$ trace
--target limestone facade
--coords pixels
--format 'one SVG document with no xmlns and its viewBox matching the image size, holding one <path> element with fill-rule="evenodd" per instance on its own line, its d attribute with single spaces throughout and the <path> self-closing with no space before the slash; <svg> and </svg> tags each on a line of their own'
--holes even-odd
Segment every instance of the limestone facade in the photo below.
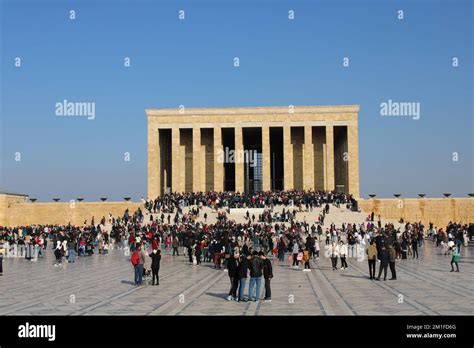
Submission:
<svg viewBox="0 0 474 348">
<path fill-rule="evenodd" d="M 359 106 L 307 106 L 231 108 L 157 109 L 146 109 L 148 124 L 148 197 L 153 198 L 168 192 L 227 190 L 243 192 L 258 187 L 262 190 L 286 189 L 312 189 L 339 190 L 359 196 L 358 119 Z M 220 154 L 229 148 L 237 154 L 248 150 L 250 146 L 258 146 L 258 162 L 262 174 L 255 174 L 257 170 L 248 169 L 248 162 L 236 160 L 231 166 L 224 163 Z M 162 157 L 169 157 L 169 161 L 164 161 Z M 343 144 L 335 149 L 335 144 Z M 163 180 L 164 176 L 170 180 Z M 260 186 L 254 183 L 258 181 Z"/>
</svg>

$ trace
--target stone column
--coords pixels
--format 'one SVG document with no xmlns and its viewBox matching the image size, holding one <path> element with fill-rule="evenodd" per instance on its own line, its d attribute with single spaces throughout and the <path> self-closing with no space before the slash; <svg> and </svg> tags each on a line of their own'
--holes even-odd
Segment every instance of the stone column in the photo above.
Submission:
<svg viewBox="0 0 474 348">
<path fill-rule="evenodd" d="M 356 199 L 360 197 L 359 178 L 359 169 L 358 146 L 358 124 L 354 125 L 349 125 L 347 133 L 348 135 L 348 171 L 349 179 L 348 177 L 349 187 L 349 193 L 353 195 Z"/>
<path fill-rule="evenodd" d="M 161 176 L 160 167 L 160 152 L 159 131 L 149 120 L 148 125 L 148 194 L 148 198 L 153 199 L 161 194 L 160 185 L 161 187 L 160 180 Z"/>
<path fill-rule="evenodd" d="M 325 189 L 332 192 L 335 188 L 335 184 L 334 161 L 334 128 L 332 123 L 326 123 L 326 160 L 325 164 L 326 170 L 325 169 L 326 181 L 325 179 L 326 185 Z"/>
<path fill-rule="evenodd" d="M 262 182 L 263 191 L 271 191 L 271 166 L 270 168 L 271 163 L 270 142 L 270 130 L 269 126 L 265 125 L 261 127 L 262 131 L 262 174 L 263 184 Z"/>
<path fill-rule="evenodd" d="M 303 186 L 305 190 L 314 189 L 315 184 L 314 175 L 314 147 L 312 139 L 313 139 L 312 134 L 312 126 L 304 126 L 304 146 L 303 179 Z"/>
<path fill-rule="evenodd" d="M 235 127 L 235 192 L 244 192 L 244 163 L 243 149 L 244 151 L 243 142 L 243 134 L 242 127 Z"/>
<path fill-rule="evenodd" d="M 289 190 L 293 189 L 293 147 L 291 141 L 291 128 L 288 124 L 283 127 L 283 150 L 284 172 L 284 190 Z"/>
<path fill-rule="evenodd" d="M 181 192 L 183 187 L 181 186 L 182 182 L 180 173 L 181 169 L 181 160 L 180 131 L 178 127 L 172 127 L 171 138 L 172 138 L 171 143 L 172 144 L 171 151 L 171 163 L 172 161 L 171 170 L 172 185 L 171 190 L 173 192 Z"/>
<path fill-rule="evenodd" d="M 202 191 L 206 191 L 206 183 L 207 179 L 206 168 L 208 164 L 206 161 L 206 154 L 208 150 L 206 144 L 207 144 L 206 133 L 201 132 L 201 141 L 200 148 L 201 150 L 199 159 L 200 163 L 201 163 L 199 167 L 200 169 L 200 181 L 201 189 Z"/>
<path fill-rule="evenodd" d="M 205 162 L 202 161 L 201 154 L 201 128 L 194 127 L 192 131 L 192 147 L 193 155 L 192 159 L 193 173 L 193 183 L 192 187 L 194 192 L 203 191 L 204 190 L 201 184 L 201 166 L 205 166 Z"/>
<path fill-rule="evenodd" d="M 224 190 L 223 184 L 224 174 L 224 166 L 222 153 L 223 149 L 222 142 L 222 131 L 221 127 L 216 127 L 213 129 L 213 133 L 214 140 L 213 138 L 214 158 L 214 191 L 220 192 Z"/>
</svg>

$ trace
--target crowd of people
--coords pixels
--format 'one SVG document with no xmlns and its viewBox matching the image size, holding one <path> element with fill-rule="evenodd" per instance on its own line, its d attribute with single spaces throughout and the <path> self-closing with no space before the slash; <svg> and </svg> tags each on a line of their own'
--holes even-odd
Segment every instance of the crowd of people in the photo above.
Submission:
<svg viewBox="0 0 474 348">
<path fill-rule="evenodd" d="M 247 193 L 242 193 L 230 191 L 220 192 L 202 192 L 174 193 L 168 194 L 152 199 L 145 200 L 145 207 L 149 213 L 158 213 L 156 212 L 172 213 L 176 210 L 180 210 L 184 207 L 193 206 L 207 206 L 215 209 L 234 208 L 272 208 L 275 206 L 304 206 L 307 210 L 311 210 L 316 207 L 320 207 L 324 204 L 332 203 L 339 207 L 340 204 L 349 204 L 356 205 L 356 200 L 349 194 L 314 190 L 290 190 L 288 191 L 274 191 Z"/>
<path fill-rule="evenodd" d="M 403 231 L 390 223 L 373 222 L 373 213 L 366 222 L 360 224 L 344 223 L 340 226 L 324 224 L 325 216 L 330 213 L 332 205 L 338 207 L 343 203 L 348 209 L 358 205 L 350 195 L 319 191 L 289 191 L 245 194 L 229 192 L 218 193 L 214 192 L 200 193 L 170 194 L 144 202 L 144 208 L 148 213 L 148 218 L 139 207 L 132 215 L 127 209 L 121 217 L 103 217 L 96 225 L 94 218 L 80 226 L 39 225 L 9 228 L 0 226 L 0 256 L 13 251 L 32 261 L 42 258 L 49 244 L 54 252 L 56 268 L 60 266 L 65 258 L 70 264 L 76 262 L 76 257 L 107 256 L 111 248 L 117 248 L 129 253 L 134 272 L 134 282 L 137 287 L 144 284 L 143 277 L 152 276 L 151 285 L 159 285 L 159 271 L 162 252 L 169 252 L 174 257 L 184 256 L 190 265 L 198 266 L 202 263 L 211 263 L 215 269 L 224 269 L 228 272 L 230 287 L 227 299 L 242 302 L 259 299 L 263 276 L 265 291 L 264 300 L 271 301 L 271 280 L 273 276 L 272 262 L 290 262 L 292 267 L 311 272 L 312 259 L 317 266 L 322 247 L 331 261 L 332 269 L 344 271 L 350 267 L 349 258 L 368 259 L 369 278 L 374 280 L 387 279 L 387 269 L 391 271 L 391 280 L 397 280 L 396 259 L 419 258 L 418 249 L 423 247 L 426 238 L 432 238 L 443 251 L 452 255 L 451 267 L 459 271 L 458 261 L 462 245 L 466 243 L 467 226 L 453 223 L 448 224 L 445 233 L 442 228 L 437 231 L 431 224 L 427 230 L 422 223 L 405 224 Z M 244 222 L 237 222 L 229 218 L 229 208 L 263 208 L 263 212 L 257 215 L 246 213 Z M 300 211 L 309 212 L 318 209 L 316 221 L 307 221 L 295 218 Z M 216 222 L 208 223 L 207 213 L 202 211 L 204 206 L 216 210 Z M 249 275 L 248 297 L 245 292 Z M 379 266 L 378 277 L 375 268 L 378 260 Z M 277 206 L 283 206 L 278 212 L 273 210 Z"/>
</svg>

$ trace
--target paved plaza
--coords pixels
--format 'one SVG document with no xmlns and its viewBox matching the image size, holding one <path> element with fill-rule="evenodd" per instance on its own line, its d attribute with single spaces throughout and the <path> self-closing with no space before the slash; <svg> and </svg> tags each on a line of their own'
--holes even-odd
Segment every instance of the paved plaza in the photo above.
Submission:
<svg viewBox="0 0 474 348">
<path fill-rule="evenodd" d="M 318 262 L 312 261 L 312 272 L 292 269 L 288 260 L 281 262 L 273 259 L 274 277 L 272 284 L 272 302 L 249 302 L 245 303 L 229 302 L 225 299 L 230 286 L 229 278 L 224 270 L 214 270 L 210 264 L 195 266 L 188 263 L 183 256 L 171 256 L 167 250 L 163 252 L 160 274 L 160 286 L 134 287 L 133 282 L 133 271 L 129 258 L 122 250 L 114 249 L 110 255 L 80 258 L 73 264 L 63 263 L 62 267 L 53 267 L 53 255 L 49 246 L 46 257 L 34 263 L 21 258 L 4 259 L 4 274 L 1 278 L 0 315 L 465 315 L 474 312 L 474 257 L 472 247 L 462 249 L 460 264 L 461 273 L 450 273 L 450 256 L 442 255 L 429 240 L 420 251 L 420 259 L 397 260 L 397 281 L 372 281 L 368 279 L 367 262 L 348 258 L 349 268 L 344 271 L 333 271 L 329 259 L 323 255 Z"/>
</svg>

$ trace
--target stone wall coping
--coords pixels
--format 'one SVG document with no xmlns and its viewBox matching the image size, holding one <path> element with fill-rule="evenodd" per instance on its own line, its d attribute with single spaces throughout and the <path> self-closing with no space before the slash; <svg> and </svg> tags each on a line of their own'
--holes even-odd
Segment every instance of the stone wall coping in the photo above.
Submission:
<svg viewBox="0 0 474 348">
<path fill-rule="evenodd" d="M 11 196 L 24 197 L 28 197 L 28 195 L 26 194 L 16 193 L 10 192 L 0 191 L 0 196 Z"/>
<path fill-rule="evenodd" d="M 402 200 L 423 201 L 423 200 L 427 201 L 436 200 L 442 201 L 451 200 L 473 200 L 474 203 L 474 198 L 466 197 L 451 197 L 447 198 L 443 197 L 426 197 L 422 198 L 412 197 L 401 197 L 397 198 L 393 197 L 394 198 L 359 198 L 359 201 L 368 201 L 366 202 L 375 201 L 391 201 L 396 200 L 394 201 Z"/>
<path fill-rule="evenodd" d="M 260 115 L 272 113 L 273 114 L 289 114 L 289 106 L 273 106 L 269 107 L 239 107 L 217 108 L 184 108 L 184 110 L 180 110 L 180 108 L 150 108 L 145 110 L 147 117 L 164 116 L 179 116 L 200 115 L 212 116 L 235 115 Z M 297 106 L 295 105 L 293 110 L 295 114 L 333 113 L 358 113 L 360 109 L 360 105 L 343 105 L 321 106 Z"/>
<path fill-rule="evenodd" d="M 142 202 L 128 201 L 104 201 L 106 202 L 98 201 L 80 201 L 74 200 L 74 204 L 79 204 L 83 205 L 87 204 L 98 205 L 103 205 L 122 204 L 142 204 Z M 13 204 L 22 204 L 41 205 L 52 204 L 57 205 L 66 204 L 68 205 L 72 202 L 68 201 L 52 202 L 48 202 L 40 201 L 42 202 L 35 201 L 37 202 L 32 202 L 12 203 Z"/>
</svg>

